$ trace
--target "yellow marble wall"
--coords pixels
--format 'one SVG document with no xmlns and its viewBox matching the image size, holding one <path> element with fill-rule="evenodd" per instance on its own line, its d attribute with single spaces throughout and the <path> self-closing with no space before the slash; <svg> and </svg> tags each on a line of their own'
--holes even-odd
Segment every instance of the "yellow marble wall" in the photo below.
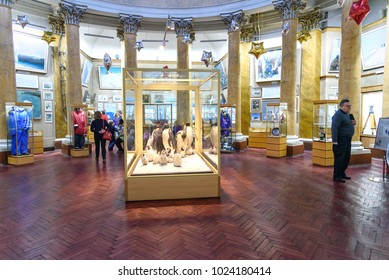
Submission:
<svg viewBox="0 0 389 280">
<path fill-rule="evenodd" d="M 320 100 L 320 85 L 321 63 L 322 33 L 320 30 L 312 30 L 310 33 L 312 38 L 302 44 L 301 74 L 300 87 L 300 106 L 299 137 L 304 138 L 312 138 L 313 111 L 312 106 L 314 100 Z"/>
<path fill-rule="evenodd" d="M 0 129 L 0 139 L 5 139 L 7 136 L 7 130 L 2 128 L 7 127 L 6 121 L 5 102 L 16 102 L 16 85 L 15 70 L 14 55 L 13 46 L 12 23 L 12 16 L 11 7 L 1 6 L 0 7 L 0 76 L 0 127 L 3 129 Z"/>
<path fill-rule="evenodd" d="M 240 71 L 241 77 L 240 75 L 241 85 L 241 115 L 239 116 L 237 114 L 237 119 L 239 118 L 241 123 L 241 131 L 243 135 L 248 135 L 250 124 L 250 56 L 248 53 L 251 47 L 251 43 L 242 43 L 240 46 Z"/>
<path fill-rule="evenodd" d="M 338 95 L 339 99 L 348 98 L 353 105 L 351 111 L 358 123 L 355 127 L 355 131 L 353 141 L 359 141 L 360 137 L 360 129 L 361 93 L 361 26 L 356 24 L 355 20 L 348 20 L 350 7 L 351 7 L 352 1 L 345 1 L 342 10 L 342 27 L 341 25 L 342 32 L 340 61 L 339 82 L 339 91 Z"/>
<path fill-rule="evenodd" d="M 282 42 L 282 68 L 280 94 L 281 92 L 281 102 L 285 102 L 288 104 L 287 127 L 287 135 L 297 135 L 296 126 L 296 65 L 297 67 L 296 58 L 296 45 L 297 27 L 298 21 L 295 17 L 294 19 L 284 20 L 284 22 L 289 22 L 290 29 L 286 35 L 283 35 Z"/>
</svg>

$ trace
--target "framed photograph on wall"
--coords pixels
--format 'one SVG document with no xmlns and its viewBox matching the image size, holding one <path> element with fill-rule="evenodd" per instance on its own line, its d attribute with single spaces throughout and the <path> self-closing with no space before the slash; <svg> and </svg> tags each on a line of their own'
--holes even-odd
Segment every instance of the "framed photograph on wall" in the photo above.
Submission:
<svg viewBox="0 0 389 280">
<path fill-rule="evenodd" d="M 39 80 L 37 75 L 32 75 L 16 73 L 16 85 L 18 88 L 22 88 L 39 89 Z"/>
<path fill-rule="evenodd" d="M 250 93 L 251 97 L 257 98 L 261 98 L 262 96 L 262 88 L 260 87 L 251 87 L 250 89 Z"/>
<path fill-rule="evenodd" d="M 251 116 L 251 121 L 253 122 L 257 122 L 261 121 L 261 114 L 259 113 L 252 113 Z"/>
<path fill-rule="evenodd" d="M 386 38 L 386 25 L 384 25 L 375 29 L 362 34 L 361 37 L 361 54 L 362 60 L 363 70 L 366 70 L 385 66 L 384 65 L 385 58 Z"/>
<path fill-rule="evenodd" d="M 82 73 L 82 86 L 83 86 L 87 87 L 89 82 L 90 77 L 92 69 L 92 62 L 87 59 L 84 60 L 84 61 Z"/>
<path fill-rule="evenodd" d="M 281 48 L 276 48 L 278 49 L 269 50 L 265 53 L 260 56 L 257 60 L 256 71 L 256 82 L 263 82 L 279 80 L 281 79 L 282 54 Z"/>
<path fill-rule="evenodd" d="M 106 70 L 104 66 L 98 66 L 99 80 L 100 89 L 121 89 L 122 87 L 122 68 L 119 66 L 111 66 L 110 70 L 108 71 Z"/>
<path fill-rule="evenodd" d="M 143 94 L 142 97 L 142 102 L 145 104 L 149 104 L 150 102 L 150 95 L 148 94 Z"/>
<path fill-rule="evenodd" d="M 45 111 L 50 112 L 54 111 L 53 110 L 53 102 L 51 101 L 44 101 L 44 105 Z"/>
<path fill-rule="evenodd" d="M 43 99 L 46 100 L 53 100 L 53 92 L 43 92 Z"/>
<path fill-rule="evenodd" d="M 42 87 L 44 90 L 52 90 L 53 88 L 53 83 L 51 82 L 43 82 Z"/>
<path fill-rule="evenodd" d="M 275 86 L 277 87 L 263 87 L 262 90 L 262 98 L 280 98 L 280 86 Z"/>
<path fill-rule="evenodd" d="M 122 102 L 122 96 L 120 95 L 113 95 L 112 99 L 113 97 L 113 102 Z"/>
<path fill-rule="evenodd" d="M 108 102 L 108 95 L 104 95 L 100 94 L 98 96 L 98 102 Z"/>
<path fill-rule="evenodd" d="M 48 50 L 48 44 L 40 38 L 42 36 L 37 36 L 21 32 L 14 31 L 13 34 L 14 54 L 15 68 L 17 70 L 28 71 L 32 72 L 45 73 L 47 72 Z"/>
<path fill-rule="evenodd" d="M 48 123 L 52 123 L 53 121 L 53 115 L 50 111 L 49 114 L 47 111 L 45 114 L 45 122 Z"/>
<path fill-rule="evenodd" d="M 260 113 L 261 111 L 261 102 L 262 102 L 260 98 L 251 98 L 250 103 L 250 111 L 253 113 Z"/>
<path fill-rule="evenodd" d="M 163 103 L 164 101 L 164 96 L 162 95 L 155 95 L 154 102 L 157 103 Z"/>
<path fill-rule="evenodd" d="M 329 72 L 339 72 L 340 60 L 340 55 L 341 39 L 339 38 L 335 38 L 337 39 L 334 39 L 331 51 L 330 57 L 329 68 Z"/>
<path fill-rule="evenodd" d="M 33 119 L 40 119 L 42 118 L 41 111 L 41 92 L 39 91 L 19 90 L 17 90 L 17 102 L 31 102 L 33 106 Z"/>
</svg>

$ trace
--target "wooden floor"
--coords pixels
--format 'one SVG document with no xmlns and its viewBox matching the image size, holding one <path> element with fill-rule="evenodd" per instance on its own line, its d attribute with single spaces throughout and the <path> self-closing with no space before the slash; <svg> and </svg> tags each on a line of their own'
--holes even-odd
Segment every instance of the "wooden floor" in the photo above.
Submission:
<svg viewBox="0 0 389 280">
<path fill-rule="evenodd" d="M 238 154 L 221 154 L 222 178 L 221 198 L 125 203 L 124 198 L 123 154 L 109 153 L 106 164 L 95 162 L 94 157 L 72 158 L 61 155 L 59 151 L 49 152 L 35 157 L 35 164 L 21 167 L 0 165 L 0 259 L 323 259 L 389 259 L 389 184 L 376 183 L 369 180 L 370 176 L 380 177 L 382 173 L 382 160 L 374 159 L 372 165 L 350 166 L 348 174 L 353 179 L 345 183 L 332 183 L 332 169 L 312 165 L 310 151 L 299 157 L 276 159 L 266 158 L 264 150 L 248 149 Z"/>
</svg>

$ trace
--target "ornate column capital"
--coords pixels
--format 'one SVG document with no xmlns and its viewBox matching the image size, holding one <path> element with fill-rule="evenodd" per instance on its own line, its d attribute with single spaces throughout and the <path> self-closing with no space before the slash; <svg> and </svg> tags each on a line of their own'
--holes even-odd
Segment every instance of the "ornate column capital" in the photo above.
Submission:
<svg viewBox="0 0 389 280">
<path fill-rule="evenodd" d="M 0 4 L 1 6 L 12 7 L 12 3 L 13 5 L 15 1 L 13 0 L 0 0 Z"/>
<path fill-rule="evenodd" d="M 254 26 L 251 22 L 250 24 L 250 17 L 245 15 L 244 20 L 241 26 L 241 32 L 240 34 L 241 42 L 249 42 L 252 37 L 253 37 L 254 30 Z"/>
<path fill-rule="evenodd" d="M 117 27 L 117 35 L 116 35 L 122 43 L 123 40 L 124 42 L 124 30 L 122 26 L 118 26 L 120 27 Z"/>
<path fill-rule="evenodd" d="M 190 34 L 192 31 L 194 26 L 193 23 L 193 18 L 191 17 L 187 18 L 183 18 L 171 17 L 171 20 L 174 22 L 175 26 L 175 31 L 177 36 L 185 36 L 186 34 Z"/>
<path fill-rule="evenodd" d="M 296 18 L 299 13 L 306 7 L 306 3 L 303 3 L 302 0 L 273 0 L 272 2 L 275 9 L 279 11 L 282 15 L 284 20 L 292 19 Z"/>
<path fill-rule="evenodd" d="M 143 17 L 138 15 L 120 14 L 119 15 L 119 21 L 122 27 L 124 33 L 138 34 L 137 33 L 139 28 Z"/>
<path fill-rule="evenodd" d="M 64 20 L 60 17 L 55 15 L 49 15 L 48 17 L 48 21 L 52 28 L 52 31 L 56 34 L 65 34 L 65 28 L 64 24 L 65 24 Z"/>
<path fill-rule="evenodd" d="M 231 32 L 240 31 L 241 27 L 241 23 L 243 22 L 244 18 L 244 14 L 242 10 L 241 10 L 230 13 L 226 13 L 220 14 L 221 17 L 224 23 L 227 27 L 228 28 L 228 32 Z"/>
<path fill-rule="evenodd" d="M 300 15 L 298 16 L 298 20 L 304 30 L 308 30 L 319 29 L 320 27 L 320 22 L 323 18 L 323 12 L 320 10 L 316 10 L 314 11 L 308 12 Z"/>
<path fill-rule="evenodd" d="M 64 1 L 63 0 L 60 4 L 59 2 L 59 8 L 60 8 L 58 12 L 61 16 L 63 16 L 65 24 L 68 24 L 79 25 L 80 20 L 81 16 L 85 13 L 87 6 L 83 5 L 78 5 Z"/>
</svg>

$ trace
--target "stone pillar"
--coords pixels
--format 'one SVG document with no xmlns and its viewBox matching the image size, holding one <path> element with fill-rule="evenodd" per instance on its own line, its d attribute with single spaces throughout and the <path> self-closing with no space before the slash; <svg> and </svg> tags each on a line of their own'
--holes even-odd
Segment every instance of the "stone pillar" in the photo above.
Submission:
<svg viewBox="0 0 389 280">
<path fill-rule="evenodd" d="M 6 139 L 7 135 L 7 130 L 5 106 L 5 102 L 16 102 L 16 82 L 15 73 L 14 50 L 13 44 L 12 21 L 12 11 L 11 7 L 14 1 L 10 0 L 0 0 L 0 62 L 0 111 L 0 139 Z"/>
<path fill-rule="evenodd" d="M 320 87 L 321 65 L 322 33 L 320 29 L 319 30 L 320 21 L 323 17 L 321 11 L 315 11 L 303 15 L 299 17 L 299 21 L 302 25 L 302 30 L 298 34 L 298 39 L 302 45 L 301 71 L 300 88 L 300 106 L 299 129 L 299 134 L 300 138 L 308 138 L 312 139 L 312 133 L 313 113 L 312 106 L 314 100 L 320 100 Z"/>
<path fill-rule="evenodd" d="M 226 14 L 221 14 L 221 17 L 228 29 L 228 90 L 227 105 L 236 106 L 235 127 L 237 134 L 241 134 L 241 118 L 242 114 L 241 101 L 241 87 L 240 64 L 240 26 L 244 18 L 244 14 L 241 10 L 232 13 Z"/>
<path fill-rule="evenodd" d="M 137 33 L 141 23 L 142 16 L 134 15 L 120 14 L 120 18 L 119 20 L 121 25 L 123 29 L 123 37 L 125 52 L 125 64 L 124 64 L 126 68 L 137 68 L 137 51 L 134 47 L 136 44 Z"/>
<path fill-rule="evenodd" d="M 67 104 L 66 104 L 68 116 L 67 115 L 68 125 L 68 135 L 72 130 L 72 122 L 70 122 L 70 107 L 75 104 L 82 104 L 82 96 L 81 73 L 80 48 L 79 22 L 80 18 L 85 12 L 86 6 L 77 5 L 66 2 L 58 3 L 60 8 L 59 12 L 62 16 L 65 22 L 66 46 L 66 84 Z"/>
<path fill-rule="evenodd" d="M 354 20 L 348 19 L 351 6 L 353 1 L 351 0 L 345 0 L 342 8 L 341 35 L 342 33 L 341 43 L 340 62 L 339 81 L 339 100 L 346 98 L 350 99 L 353 106 L 351 111 L 356 119 L 357 123 L 355 126 L 355 131 L 353 141 L 359 141 L 360 137 L 360 131 L 361 121 L 360 117 L 361 105 L 361 29 L 361 25 L 358 25 Z"/>
<path fill-rule="evenodd" d="M 177 69 L 189 69 L 189 48 L 188 44 L 191 43 L 191 36 L 193 27 L 192 18 L 172 18 L 175 24 L 175 29 L 177 37 Z M 185 90 L 177 90 L 177 120 L 180 124 L 187 123 L 192 123 L 192 118 L 191 111 L 192 113 L 192 108 L 190 100 L 190 95 L 189 91 Z"/>
<path fill-rule="evenodd" d="M 384 76 L 383 93 L 383 109 L 382 116 L 384 117 L 388 117 L 389 115 L 389 47 L 386 47 L 385 52 Z M 389 28 L 386 29 L 387 32 L 386 35 L 386 45 L 389 46 Z M 386 20 L 386 26 L 388 27 L 389 25 L 389 18 L 387 15 Z M 389 9 L 389 3 L 386 8 Z"/>
</svg>

